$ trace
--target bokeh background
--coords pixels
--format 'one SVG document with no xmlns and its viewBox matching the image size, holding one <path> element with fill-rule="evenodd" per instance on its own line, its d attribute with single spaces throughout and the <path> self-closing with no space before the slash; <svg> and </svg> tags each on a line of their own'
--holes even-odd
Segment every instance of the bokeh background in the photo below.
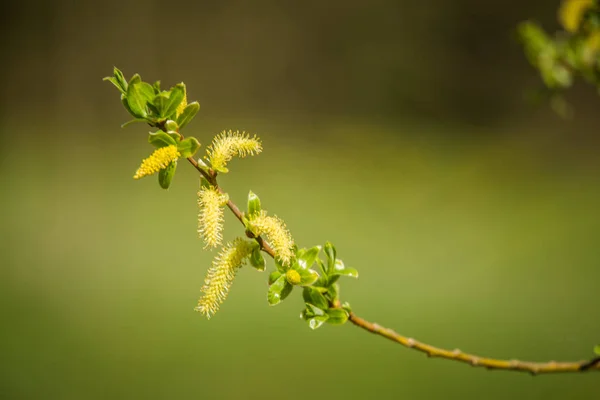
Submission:
<svg viewBox="0 0 600 400">
<path fill-rule="evenodd" d="M 342 295 L 359 315 L 431 344 L 502 358 L 575 360 L 591 357 L 592 346 L 600 342 L 598 237 L 600 232 L 599 98 L 593 89 L 579 84 L 567 95 L 576 112 L 573 120 L 559 119 L 544 102 L 532 106 L 524 94 L 540 84 L 513 37 L 517 22 L 534 17 L 552 31 L 558 1 L 457 0 L 453 1 L 189 1 L 25 1 L 1 3 L 0 163 L 1 167 L 0 294 L 3 309 L 0 336 L 0 397 L 4 399 L 357 399 L 592 399 L 600 393 L 600 377 L 596 374 L 533 377 L 510 372 L 492 372 L 438 359 L 430 359 L 349 325 L 312 331 L 297 317 L 303 305 L 297 293 L 277 308 L 266 303 L 266 274 L 243 268 L 220 312 L 209 322 L 193 311 L 211 256 L 196 237 L 196 174 L 182 163 L 170 190 L 162 191 L 153 177 L 134 182 L 130 177 L 149 151 L 145 126 L 118 127 L 128 119 L 114 87 L 100 80 L 118 66 L 129 76 L 138 71 L 147 81 L 162 80 L 164 86 L 186 81 L 189 98 L 201 102 L 201 112 L 187 130 L 205 144 L 222 129 L 238 129 L 260 134 L 266 151 L 258 157 L 233 162 L 222 183 L 235 201 L 242 204 L 249 188 L 258 193 L 267 209 L 284 218 L 301 246 L 333 241 L 346 264 L 359 269 L 361 279 L 342 281 Z M 229 216 L 225 235 L 231 239 L 242 231 Z"/>
</svg>

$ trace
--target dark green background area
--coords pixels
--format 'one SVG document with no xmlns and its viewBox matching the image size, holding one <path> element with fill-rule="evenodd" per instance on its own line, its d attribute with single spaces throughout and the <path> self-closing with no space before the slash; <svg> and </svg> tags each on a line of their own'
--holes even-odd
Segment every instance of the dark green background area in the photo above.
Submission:
<svg viewBox="0 0 600 400">
<path fill-rule="evenodd" d="M 150 150 L 143 125 L 118 128 L 127 118 L 114 87 L 100 81 L 116 66 L 149 80 L 161 79 L 165 85 L 186 81 L 190 99 L 201 102 L 200 114 L 185 130 L 206 145 L 221 129 L 241 129 L 263 138 L 264 154 L 232 162 L 221 182 L 234 201 L 242 205 L 250 188 L 259 195 L 265 208 L 284 219 L 301 247 L 333 241 L 346 265 L 358 268 L 361 278 L 342 280 L 342 299 L 351 303 L 357 314 L 427 343 L 493 357 L 539 360 L 576 360 L 589 357 L 600 338 L 599 298 L 600 166 L 597 110 L 600 103 L 592 89 L 577 86 L 568 96 L 577 111 L 575 121 L 560 120 L 543 104 L 534 108 L 523 100 L 523 92 L 539 83 L 510 35 L 518 21 L 534 16 L 553 30 L 556 4 L 539 1 L 525 5 L 461 0 L 453 2 L 376 1 L 367 6 L 358 2 L 116 2 L 21 2 L 3 11 L 3 84 L 1 94 L 0 299 L 4 311 L 0 333 L 0 397 L 8 399 L 362 399 L 593 399 L 600 391 L 599 374 L 538 376 L 480 369 L 425 356 L 348 325 L 311 331 L 299 317 L 303 305 L 298 292 L 276 308 L 266 302 L 267 274 L 242 268 L 223 307 L 209 322 L 193 310 L 213 253 L 204 251 L 196 232 L 198 174 L 182 162 L 170 190 L 159 189 L 155 177 L 134 181 L 131 175 Z M 242 232 L 237 221 L 227 214 L 225 235 L 229 240 Z"/>
</svg>

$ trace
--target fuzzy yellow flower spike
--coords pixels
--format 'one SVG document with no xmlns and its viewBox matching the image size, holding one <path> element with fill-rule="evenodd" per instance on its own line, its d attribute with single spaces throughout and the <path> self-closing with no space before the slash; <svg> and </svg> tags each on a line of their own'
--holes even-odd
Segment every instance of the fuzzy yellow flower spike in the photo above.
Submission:
<svg viewBox="0 0 600 400">
<path fill-rule="evenodd" d="M 210 319 L 217 311 L 226 298 L 237 272 L 251 254 L 255 245 L 251 242 L 241 238 L 237 238 L 231 243 L 226 244 L 218 255 L 213 261 L 212 265 L 207 274 L 204 285 L 202 288 L 203 295 L 199 300 L 198 304 L 195 310 L 203 314 Z"/>
<path fill-rule="evenodd" d="M 135 179 L 139 179 L 145 176 L 151 175 L 165 168 L 173 161 L 177 160 L 181 155 L 178 151 L 176 145 L 171 145 L 159 148 L 152 153 L 149 157 L 143 160 L 141 165 L 136 172 L 133 178 Z"/>
<path fill-rule="evenodd" d="M 558 12 L 558 19 L 561 24 L 568 32 L 575 33 L 579 28 L 583 19 L 584 15 L 587 10 L 595 5 L 595 0 L 563 0 Z"/>
<path fill-rule="evenodd" d="M 176 110 L 176 118 L 178 118 L 183 112 L 187 105 L 187 94 L 185 90 L 184 92 L 184 96 L 182 101 L 179 105 Z"/>
<path fill-rule="evenodd" d="M 207 158 L 215 170 L 222 172 L 227 172 L 226 164 L 235 156 L 242 158 L 260 153 L 262 150 L 262 144 L 257 136 L 251 137 L 246 132 L 232 131 L 223 131 L 214 138 L 212 143 L 207 149 Z"/>
<path fill-rule="evenodd" d="M 198 204 L 199 208 L 198 221 L 198 233 L 204 240 L 206 244 L 205 248 L 208 247 L 214 248 L 220 245 L 222 241 L 222 234 L 224 218 L 223 216 L 224 212 L 223 207 L 229 199 L 226 194 L 221 194 L 216 188 L 212 187 L 202 187 L 198 193 Z"/>
<path fill-rule="evenodd" d="M 257 235 L 265 234 L 277 256 L 284 266 L 289 266 L 294 255 L 293 246 L 294 248 L 294 241 L 284 222 L 279 218 L 275 216 L 267 216 L 265 211 L 261 211 L 260 213 L 251 219 L 250 223 L 253 229 L 253 232 Z"/>
</svg>

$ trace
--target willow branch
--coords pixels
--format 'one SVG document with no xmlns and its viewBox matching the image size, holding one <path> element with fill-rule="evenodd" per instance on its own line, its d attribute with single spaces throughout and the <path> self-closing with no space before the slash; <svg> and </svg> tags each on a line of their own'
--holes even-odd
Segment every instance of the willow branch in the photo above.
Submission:
<svg viewBox="0 0 600 400">
<path fill-rule="evenodd" d="M 436 347 L 399 334 L 392 330 L 366 320 L 350 312 L 349 321 L 360 328 L 398 343 L 405 347 L 425 353 L 429 357 L 436 357 L 468 364 L 475 367 L 482 367 L 492 370 L 507 370 L 525 372 L 535 375 L 545 373 L 583 372 L 588 371 L 600 371 L 600 357 L 588 360 L 569 362 L 558 362 L 554 361 L 544 362 L 535 362 L 515 360 L 504 360 L 478 356 L 466 353 L 458 349 L 450 350 Z M 191 157 L 186 158 L 199 173 L 218 189 L 221 194 L 225 192 L 218 186 L 215 172 L 206 170 L 199 166 L 198 162 Z M 268 243 L 259 236 L 253 237 L 265 252 L 275 259 L 275 253 Z M 234 202 L 229 199 L 227 206 L 243 225 L 243 214 Z"/>
</svg>

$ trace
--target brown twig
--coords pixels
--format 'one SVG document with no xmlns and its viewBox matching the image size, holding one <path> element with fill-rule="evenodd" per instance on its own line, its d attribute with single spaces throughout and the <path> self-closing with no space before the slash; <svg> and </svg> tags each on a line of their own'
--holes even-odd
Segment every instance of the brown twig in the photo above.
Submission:
<svg viewBox="0 0 600 400">
<path fill-rule="evenodd" d="M 425 353 L 430 357 L 436 357 L 466 363 L 476 367 L 482 367 L 492 370 L 507 370 L 527 372 L 533 375 L 545 373 L 600 371 L 600 357 L 589 360 L 570 362 L 558 362 L 554 361 L 544 362 L 535 362 L 515 360 L 506 360 L 483 357 L 465 353 L 458 349 L 450 350 L 439 348 L 416 340 L 412 338 L 403 336 L 390 329 L 368 321 L 350 312 L 349 321 L 360 328 L 398 343 L 405 347 Z M 190 157 L 186 158 L 196 170 L 222 193 L 225 193 L 218 185 L 216 179 L 216 173 L 208 172 L 199 165 L 197 161 Z M 254 238 L 260 245 L 262 250 L 275 259 L 275 253 L 268 243 L 259 236 Z M 243 214 L 234 202 L 229 199 L 227 206 L 241 223 L 243 223 Z"/>
</svg>

